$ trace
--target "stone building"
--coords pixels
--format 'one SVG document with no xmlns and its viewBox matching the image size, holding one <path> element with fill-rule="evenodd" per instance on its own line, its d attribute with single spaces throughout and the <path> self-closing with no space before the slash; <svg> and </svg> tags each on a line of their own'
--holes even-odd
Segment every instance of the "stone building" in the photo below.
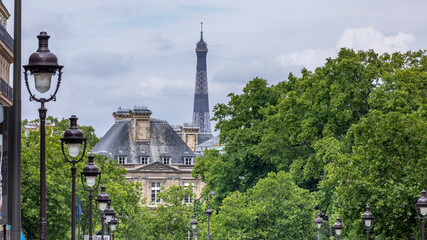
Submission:
<svg viewBox="0 0 427 240">
<path fill-rule="evenodd" d="M 0 3 L 0 180 L 1 184 L 0 191 L 0 224 L 7 224 L 7 207 L 2 207 L 7 205 L 8 194 L 7 189 L 7 181 L 8 177 L 7 174 L 8 158 L 7 147 L 8 139 L 7 118 L 4 113 L 8 111 L 3 107 L 11 107 L 13 103 L 13 90 L 11 86 L 10 73 L 10 66 L 14 58 L 14 45 L 13 39 L 7 31 L 7 21 L 10 16 L 10 14 L 1 0 Z M 5 227 L 2 231 L 6 231 Z"/>
<path fill-rule="evenodd" d="M 182 129 L 183 134 L 180 136 L 166 121 L 157 119 L 151 117 L 152 112 L 146 107 L 135 107 L 131 109 L 119 108 L 113 115 L 116 121 L 106 134 L 92 150 L 92 153 L 100 155 L 107 156 L 111 159 L 116 160 L 127 169 L 127 173 L 126 177 L 128 181 L 140 182 L 143 187 L 143 195 L 151 206 L 162 202 L 157 196 L 162 186 L 168 188 L 173 185 L 184 186 L 193 185 L 196 195 L 200 195 L 202 189 L 205 184 L 198 179 L 194 179 L 191 174 L 197 156 L 183 139 L 187 139 L 189 143 L 193 144 L 198 141 L 197 131 L 192 127 Z M 191 203 L 191 198 L 185 200 Z"/>
<path fill-rule="evenodd" d="M 7 25 L 7 21 L 10 16 L 10 14 L 4 5 L 2 1 L 0 1 L 0 105 L 8 107 L 12 105 L 12 89 L 10 85 L 10 65 L 13 61 L 13 39 L 6 30 Z"/>
<path fill-rule="evenodd" d="M 115 123 L 106 134 L 94 148 L 91 153 L 107 156 L 117 161 L 127 169 L 127 180 L 143 183 L 143 195 L 151 206 L 161 202 L 157 196 L 162 186 L 168 188 L 173 185 L 184 186 L 192 185 L 197 197 L 201 193 L 204 183 L 197 179 L 192 178 L 191 174 L 197 157 L 202 155 L 204 150 L 214 148 L 218 142 L 218 138 L 214 138 L 211 132 L 209 109 L 206 57 L 208 49 L 206 43 L 203 39 L 203 28 L 195 49 L 197 57 L 196 76 L 192 123 L 172 126 L 163 120 L 151 118 L 152 112 L 146 107 L 136 107 L 132 109 L 120 108 L 114 113 Z M 186 198 L 186 203 L 192 200 Z"/>
</svg>

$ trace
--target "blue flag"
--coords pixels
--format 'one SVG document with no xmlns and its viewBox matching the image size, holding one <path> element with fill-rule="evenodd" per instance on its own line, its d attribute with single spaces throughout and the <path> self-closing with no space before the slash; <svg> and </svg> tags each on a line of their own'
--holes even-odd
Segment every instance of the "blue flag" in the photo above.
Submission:
<svg viewBox="0 0 427 240">
<path fill-rule="evenodd" d="M 82 211 L 80 201 L 80 196 L 79 194 L 78 201 L 77 216 L 77 221 L 79 221 L 80 216 L 82 213 Z"/>
</svg>

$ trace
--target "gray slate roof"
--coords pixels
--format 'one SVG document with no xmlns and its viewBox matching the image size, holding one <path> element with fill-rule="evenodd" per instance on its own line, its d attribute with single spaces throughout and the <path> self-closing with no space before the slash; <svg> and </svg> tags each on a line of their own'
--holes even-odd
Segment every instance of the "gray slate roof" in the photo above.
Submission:
<svg viewBox="0 0 427 240">
<path fill-rule="evenodd" d="M 150 157 L 150 162 L 160 161 L 162 156 L 166 156 L 171 157 L 171 165 L 183 165 L 183 156 L 196 158 L 197 156 L 167 122 L 167 121 L 150 118 L 150 138 L 149 142 L 134 142 L 130 131 L 131 121 L 130 119 L 126 119 L 115 122 L 114 124 L 105 135 L 92 150 L 92 153 L 107 156 L 112 159 L 116 159 L 116 156 L 127 156 L 127 163 L 131 164 L 136 162 L 136 161 L 139 156 L 146 156 Z"/>
</svg>

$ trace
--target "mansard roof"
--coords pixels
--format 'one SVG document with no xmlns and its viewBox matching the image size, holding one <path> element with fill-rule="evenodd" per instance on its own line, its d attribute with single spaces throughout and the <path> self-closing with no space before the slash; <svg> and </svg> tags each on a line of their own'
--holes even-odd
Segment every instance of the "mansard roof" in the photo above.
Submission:
<svg viewBox="0 0 427 240">
<path fill-rule="evenodd" d="M 182 159 L 185 156 L 198 157 L 196 155 L 166 121 L 152 118 L 150 118 L 150 138 L 148 142 L 135 142 L 133 139 L 131 129 L 131 119 L 117 120 L 105 135 L 92 150 L 92 153 L 107 156 L 112 159 L 114 159 L 118 156 L 127 156 L 127 163 L 129 164 L 136 163 L 136 159 L 140 156 L 149 156 L 151 162 L 161 161 L 161 156 L 167 156 L 171 157 L 171 165 L 179 165 L 183 164 Z"/>
</svg>

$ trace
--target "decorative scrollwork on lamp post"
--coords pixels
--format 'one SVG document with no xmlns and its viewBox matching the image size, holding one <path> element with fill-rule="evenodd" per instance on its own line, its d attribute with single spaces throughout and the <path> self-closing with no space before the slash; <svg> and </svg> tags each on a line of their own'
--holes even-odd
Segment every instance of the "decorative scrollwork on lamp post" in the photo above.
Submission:
<svg viewBox="0 0 427 240">
<path fill-rule="evenodd" d="M 45 107 L 45 103 L 52 101 L 56 101 L 56 95 L 60 86 L 63 66 L 58 65 L 58 60 L 55 54 L 51 53 L 48 47 L 48 39 L 51 37 L 45 32 L 41 32 L 37 37 L 39 40 L 39 46 L 36 52 L 30 56 L 28 65 L 24 65 L 25 83 L 30 96 L 29 100 L 39 102 L 42 106 L 38 109 L 40 120 L 40 240 L 47 240 L 47 227 L 46 204 L 46 164 L 45 155 L 46 157 L 45 126 L 47 109 Z M 55 91 L 48 98 L 42 97 L 38 98 L 35 94 L 33 94 L 29 85 L 28 76 L 29 74 L 34 76 L 34 84 L 37 91 L 43 94 L 50 90 L 52 76 L 58 72 L 58 78 Z"/>
</svg>

